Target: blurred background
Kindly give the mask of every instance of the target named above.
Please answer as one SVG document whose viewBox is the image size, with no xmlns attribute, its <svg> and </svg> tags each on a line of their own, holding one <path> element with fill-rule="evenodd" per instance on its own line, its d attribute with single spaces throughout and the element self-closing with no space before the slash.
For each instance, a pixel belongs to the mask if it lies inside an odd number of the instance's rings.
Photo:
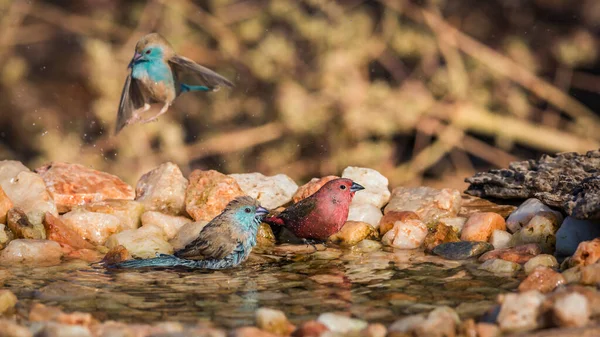
<svg viewBox="0 0 600 337">
<path fill-rule="evenodd" d="M 600 147 L 600 0 L 468 0 L 464 1 L 342 0 L 172 0 L 140 1 L 118 0 L 38 1 L 0 0 L 0 159 L 21 160 L 32 169 L 50 161 L 64 161 L 84 164 L 116 174 L 134 185 L 140 175 L 166 160 L 177 163 L 187 175 L 194 168 L 218 170 L 225 173 L 260 172 L 268 175 L 284 173 L 301 183 L 315 176 L 338 174 L 348 165 L 376 168 L 389 178 L 393 187 L 401 184 L 466 188 L 463 179 L 475 172 L 508 165 L 509 161 L 536 158 L 541 154 L 568 151 L 584 152 Z M 214 93 L 195 93 L 182 95 L 158 122 L 127 127 L 116 137 L 113 132 L 121 90 L 137 39 L 153 30 L 164 35 L 179 53 L 217 71 L 237 84 L 235 88 Z"/>
</svg>

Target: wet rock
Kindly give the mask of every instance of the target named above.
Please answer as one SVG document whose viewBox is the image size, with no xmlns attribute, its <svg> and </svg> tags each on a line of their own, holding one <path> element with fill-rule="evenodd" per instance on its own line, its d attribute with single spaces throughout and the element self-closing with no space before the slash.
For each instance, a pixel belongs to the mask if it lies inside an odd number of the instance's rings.
<svg viewBox="0 0 600 337">
<path fill-rule="evenodd" d="M 581 267 L 577 266 L 579 267 L 575 267 L 567 269 L 562 272 L 562 274 L 568 284 L 577 283 L 579 283 L 581 279 Z"/>
<path fill-rule="evenodd" d="M 234 178 L 225 175 L 213 170 L 206 171 L 194 170 L 189 177 L 190 182 L 187 188 L 185 201 L 187 213 L 196 221 L 210 221 L 224 210 L 227 204 L 236 197 L 245 195 L 237 183 Z"/>
<path fill-rule="evenodd" d="M 429 253 L 433 251 L 434 248 L 441 244 L 451 242 L 456 242 L 460 241 L 456 232 L 451 227 L 447 226 L 440 222 L 434 227 L 429 229 L 428 233 L 425 239 L 423 244 L 425 252 Z"/>
<path fill-rule="evenodd" d="M 144 210 L 144 205 L 137 201 L 129 200 L 116 200 L 108 199 L 106 200 L 89 203 L 82 206 L 73 207 L 73 210 L 83 210 L 91 212 L 107 214 L 113 215 L 119 219 L 122 230 L 131 229 L 135 229 L 139 227 L 141 223 L 140 218 Z"/>
<path fill-rule="evenodd" d="M 35 170 L 43 179 L 58 208 L 61 213 L 68 212 L 73 206 L 108 199 L 134 199 L 135 194 L 133 188 L 116 176 L 89 168 L 82 165 L 58 162 L 53 162 Z"/>
<path fill-rule="evenodd" d="M 498 323 L 502 332 L 517 332 L 530 331 L 541 327 L 543 324 L 541 316 L 542 307 L 545 297 L 539 292 L 534 290 L 518 294 L 510 293 L 500 295 L 499 300 L 501 304 L 501 308 L 498 317 Z"/>
<path fill-rule="evenodd" d="M 359 242 L 354 248 L 359 251 L 364 252 L 371 252 L 376 251 L 381 249 L 382 245 L 379 241 L 366 239 Z"/>
<path fill-rule="evenodd" d="M 262 206 L 268 209 L 273 209 L 283 205 L 291 201 L 298 188 L 297 184 L 292 179 L 286 175 L 282 174 L 271 176 L 266 176 L 260 173 L 249 173 L 247 174 L 231 174 L 229 176 L 234 178 L 244 193 L 258 200 Z"/>
<path fill-rule="evenodd" d="M 42 327 L 36 334 L 36 336 L 53 337 L 93 337 L 89 329 L 89 328 L 83 326 L 75 325 L 62 324 L 54 322 L 46 322 Z"/>
<path fill-rule="evenodd" d="M 478 173 L 474 176 L 465 180 L 471 184 L 465 193 L 483 197 L 491 197 L 509 199 L 537 198 L 550 206 L 561 208 L 568 214 L 581 219 L 600 219 L 600 176 L 598 176 L 597 169 L 600 165 L 600 150 L 592 150 L 583 155 L 575 153 L 560 153 L 554 156 L 544 155 L 537 161 L 531 160 L 511 163 L 508 169 L 492 170 L 486 173 Z"/>
<path fill-rule="evenodd" d="M 9 241 L 13 239 L 13 235 L 4 224 L 0 224 L 0 250 L 4 248 L 8 243 Z"/>
<path fill-rule="evenodd" d="M 127 230 L 110 236 L 106 242 L 107 248 L 112 248 L 121 245 L 125 247 L 134 258 L 142 258 L 142 259 L 155 257 L 157 253 L 168 254 L 173 254 L 173 247 L 168 243 L 165 235 L 162 229 L 153 225 L 146 225 L 134 230 Z"/>
<path fill-rule="evenodd" d="M 390 211 L 385 214 L 379 221 L 379 231 L 381 236 L 387 233 L 393 227 L 396 222 L 401 222 L 409 220 L 420 220 L 420 217 L 416 213 L 409 211 Z"/>
<path fill-rule="evenodd" d="M 553 316 L 553 320 L 556 325 L 563 327 L 576 327 L 585 326 L 589 321 L 591 313 L 590 312 L 590 307 L 587 298 L 579 293 L 574 292 L 563 296 L 561 296 L 554 301 L 552 308 Z"/>
<path fill-rule="evenodd" d="M 466 224 L 467 218 L 463 217 L 451 217 L 447 218 L 441 218 L 438 223 L 441 223 L 447 226 L 450 226 L 455 232 L 460 234 L 461 233 L 464 226 Z"/>
<path fill-rule="evenodd" d="M 312 320 L 302 323 L 291 335 L 291 337 L 319 337 L 328 330 L 327 326 L 317 321 Z"/>
<path fill-rule="evenodd" d="M 483 213 L 475 213 L 470 216 L 464 226 L 461 233 L 461 240 L 466 241 L 488 241 L 491 235 L 494 230 L 506 230 L 505 221 L 500 215 L 492 212 L 487 212 Z"/>
<path fill-rule="evenodd" d="M 183 226 L 194 221 L 189 218 L 181 216 L 170 215 L 155 211 L 146 211 L 141 216 L 141 220 L 142 226 L 149 225 L 153 225 L 158 227 L 162 229 L 167 239 L 169 240 L 173 239 Z"/>
<path fill-rule="evenodd" d="M 536 244 L 527 244 L 516 247 L 500 249 L 490 251 L 482 255 L 479 259 L 479 261 L 485 261 L 493 259 L 500 259 L 517 263 L 524 264 L 532 258 L 540 254 L 542 249 Z"/>
<path fill-rule="evenodd" d="M 580 243 L 575 253 L 570 260 L 570 265 L 573 266 L 581 265 L 583 266 L 593 264 L 600 260 L 600 238 L 597 238 L 591 241 L 585 241 Z"/>
<path fill-rule="evenodd" d="M 75 250 L 65 253 L 65 258 L 70 259 L 75 259 L 84 261 L 89 262 L 96 262 L 101 261 L 104 256 L 105 255 L 96 250 L 90 249 L 77 249 L 79 250 Z"/>
<path fill-rule="evenodd" d="M 358 205 L 369 204 L 373 205 L 380 209 L 382 207 L 390 200 L 390 194 L 388 186 L 389 183 L 387 178 L 374 169 L 349 166 L 342 171 L 342 178 L 348 178 L 366 188 L 355 195 L 350 207 Z"/>
<path fill-rule="evenodd" d="M 426 320 L 414 328 L 413 333 L 418 337 L 440 337 L 455 336 L 457 324 L 460 322 L 458 315 L 454 310 L 448 307 L 439 307 L 430 312 Z"/>
<path fill-rule="evenodd" d="M 588 266 L 574 267 L 579 268 L 580 272 L 580 283 L 586 285 L 595 285 L 600 283 L 600 264 L 593 264 Z"/>
<path fill-rule="evenodd" d="M 90 313 L 77 312 L 65 313 L 60 308 L 37 303 L 33 304 L 29 313 L 29 320 L 32 322 L 43 322 L 52 321 L 63 324 L 74 325 L 82 325 L 89 326 L 97 322 Z"/>
<path fill-rule="evenodd" d="M 544 253 L 552 254 L 555 250 L 556 238 L 556 233 L 560 225 L 555 214 L 551 212 L 543 212 L 537 214 L 530 220 L 528 224 L 519 230 L 512 236 L 511 245 L 516 246 L 531 243 L 537 243 L 541 248 Z"/>
<path fill-rule="evenodd" d="M 49 240 L 18 239 L 10 241 L 7 247 L 0 252 L 0 265 L 11 266 L 11 265 L 24 264 L 42 266 L 59 265 L 63 253 L 61 247 L 57 242 Z"/>
<path fill-rule="evenodd" d="M 1 184 L 0 187 L 0 223 L 5 224 L 6 222 L 6 217 L 8 212 L 12 207 L 13 209 L 13 204 L 11 200 L 8 197 L 2 188 Z"/>
<path fill-rule="evenodd" d="M 511 242 L 512 236 L 511 234 L 504 230 L 494 230 L 491 235 L 489 241 L 494 247 L 494 249 L 500 249 L 509 247 Z"/>
<path fill-rule="evenodd" d="M 277 337 L 278 335 L 267 332 L 255 327 L 243 327 L 235 329 L 227 336 L 234 337 Z"/>
<path fill-rule="evenodd" d="M 179 215 L 185 213 L 185 195 L 188 184 L 188 180 L 183 175 L 179 167 L 175 164 L 171 162 L 166 162 L 146 173 L 138 180 L 135 191 L 136 196 L 135 199 L 143 204 L 146 211 L 154 211 L 172 215 Z"/>
<path fill-rule="evenodd" d="M 268 224 L 264 223 L 261 223 L 258 228 L 257 235 L 257 248 L 264 247 L 270 247 L 276 244 L 276 239 L 271 228 Z"/>
<path fill-rule="evenodd" d="M 508 276 L 512 276 L 516 274 L 521 268 L 520 264 L 513 262 L 500 259 L 490 259 L 482 263 L 478 268 L 478 269 L 487 271 L 494 274 Z"/>
<path fill-rule="evenodd" d="M 565 278 L 559 273 L 550 268 L 543 266 L 538 266 L 522 281 L 518 288 L 520 292 L 525 292 L 531 290 L 537 290 L 542 293 L 547 293 L 552 291 L 558 286 L 566 283 Z"/>
<path fill-rule="evenodd" d="M 199 236 L 199 234 L 202 230 L 208 223 L 207 221 L 197 221 L 188 223 L 181 227 L 173 239 L 169 240 L 169 244 L 172 246 L 175 251 L 182 249 Z"/>
<path fill-rule="evenodd" d="M 0 337 L 33 337 L 32 333 L 27 327 L 19 325 L 14 321 L 7 319 L 0 319 L 0 327 L 2 327 L 2 330 L 0 330 Z"/>
<path fill-rule="evenodd" d="M 384 325 L 376 323 L 373 323 L 368 325 L 365 329 L 361 330 L 360 335 L 360 336 L 369 337 L 386 337 L 387 335 L 387 329 Z"/>
<path fill-rule="evenodd" d="M 477 257 L 486 252 L 494 248 L 492 245 L 486 242 L 478 242 L 461 241 L 457 242 L 444 243 L 437 246 L 433 249 L 433 253 L 442 257 L 446 259 L 453 260 L 464 260 L 470 258 Z"/>
<path fill-rule="evenodd" d="M 43 224 L 34 224 L 30 222 L 25 212 L 20 209 L 15 207 L 10 210 L 7 215 L 7 223 L 8 227 L 17 238 L 28 239 L 36 239 L 40 240 L 46 238 L 46 235 Z"/>
<path fill-rule="evenodd" d="M 534 198 L 530 198 L 524 202 L 512 213 L 511 213 L 506 221 L 507 228 L 514 233 L 529 223 L 531 219 L 535 216 L 540 213 L 551 213 L 555 214 L 559 224 L 562 222 L 562 214 L 553 210 L 547 206 L 539 200 Z"/>
<path fill-rule="evenodd" d="M 507 218 L 518 207 L 510 205 L 503 205 L 495 203 L 485 199 L 466 194 L 462 194 L 462 205 L 459 214 L 461 216 L 467 217 L 474 213 L 487 212 L 493 212 L 498 214 L 504 218 Z"/>
<path fill-rule="evenodd" d="M 366 328 L 368 324 L 364 320 L 355 319 L 345 316 L 333 313 L 322 313 L 317 319 L 317 321 L 325 325 L 329 330 L 333 332 L 344 333 L 348 333 L 361 330 Z"/>
<path fill-rule="evenodd" d="M 571 217 L 566 217 L 556 235 L 556 256 L 569 256 L 574 254 L 579 244 L 584 241 L 590 241 L 600 236 L 600 221 L 578 220 Z"/>
<path fill-rule="evenodd" d="M 133 258 L 127 249 L 122 245 L 118 245 L 111 248 L 106 254 L 102 260 L 102 263 L 106 265 L 110 265 L 118 263 L 124 261 L 129 260 Z"/>
<path fill-rule="evenodd" d="M 282 311 L 266 308 L 259 308 L 255 314 L 255 318 L 257 327 L 265 331 L 278 335 L 289 335 L 295 329 L 294 325 L 290 323 L 285 315 Z"/>
<path fill-rule="evenodd" d="M 499 337 L 501 334 L 499 327 L 496 324 L 486 323 L 481 322 L 476 324 L 475 329 L 477 336 L 478 337 Z"/>
<path fill-rule="evenodd" d="M 433 223 L 442 218 L 452 217 L 456 217 L 461 207 L 462 200 L 459 191 L 452 189 L 442 189 L 440 190 L 428 187 L 406 188 L 408 187 L 398 187 L 393 190 L 391 198 L 383 213 L 386 214 L 391 211 L 411 211 L 417 213 L 425 224 Z"/>
<path fill-rule="evenodd" d="M 394 333 L 399 334 L 407 334 L 409 337 L 415 329 L 426 321 L 425 317 L 421 315 L 410 315 L 412 316 L 407 316 L 400 319 L 396 321 L 391 325 L 388 328 L 389 333 L 393 336 L 395 336 Z"/>
<path fill-rule="evenodd" d="M 44 220 L 44 225 L 46 232 L 47 239 L 55 241 L 62 245 L 66 245 L 74 249 L 94 249 L 94 246 L 90 243 L 82 238 L 75 230 L 63 223 L 61 219 L 55 216 L 50 213 L 46 213 Z"/>
<path fill-rule="evenodd" d="M 524 269 L 526 274 L 530 274 L 536 267 L 541 266 L 552 268 L 558 268 L 558 262 L 554 256 L 547 254 L 540 254 L 532 258 L 524 264 Z"/>
<path fill-rule="evenodd" d="M 333 235 L 329 237 L 328 241 L 335 244 L 346 247 L 355 245 L 361 241 L 365 239 L 374 239 L 378 238 L 377 231 L 370 224 L 362 222 L 352 221 L 347 221 L 340 230 L 340 231 Z"/>
<path fill-rule="evenodd" d="M 323 185 L 332 180 L 339 178 L 340 177 L 331 175 L 320 178 L 314 178 L 304 185 L 300 186 L 292 198 L 293 202 L 295 203 L 310 196 L 320 189 Z"/>
<path fill-rule="evenodd" d="M 424 241 L 428 233 L 428 230 L 426 226 L 421 220 L 411 219 L 403 221 L 396 221 L 393 227 L 382 238 L 382 244 L 401 249 L 412 249 L 420 247 Z"/>
<path fill-rule="evenodd" d="M 95 245 L 103 245 L 110 236 L 121 231 L 122 229 L 120 219 L 116 216 L 111 214 L 92 212 L 82 209 L 78 209 L 64 214 L 60 217 L 63 222 L 84 239 Z"/>
<path fill-rule="evenodd" d="M 350 207 L 348 216 L 347 221 L 355 221 L 367 223 L 376 228 L 378 227 L 381 219 L 383 215 L 380 209 L 376 206 L 369 204 L 360 204 L 356 205 L 352 204 Z"/>
<path fill-rule="evenodd" d="M 13 310 L 18 300 L 15 294 L 9 290 L 7 289 L 0 289 L 0 315 L 3 315 Z"/>
</svg>

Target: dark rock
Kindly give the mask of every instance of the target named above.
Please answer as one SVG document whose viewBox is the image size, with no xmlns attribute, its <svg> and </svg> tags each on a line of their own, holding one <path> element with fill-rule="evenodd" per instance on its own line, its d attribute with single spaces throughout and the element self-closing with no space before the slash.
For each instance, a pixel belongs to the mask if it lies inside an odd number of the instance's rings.
<svg viewBox="0 0 600 337">
<path fill-rule="evenodd" d="M 523 199 L 535 197 L 539 199 L 549 206 L 560 208 L 568 214 L 579 219 L 600 219 L 600 150 L 594 150 L 582 155 L 575 153 L 561 153 L 554 156 L 544 155 L 538 161 L 532 160 L 511 163 L 508 169 L 493 170 L 478 173 L 465 181 L 471 184 L 465 192 L 478 197 L 508 199 Z"/>
<path fill-rule="evenodd" d="M 458 242 L 450 242 L 441 244 L 435 247 L 432 251 L 435 254 L 447 259 L 454 260 L 462 260 L 470 258 L 477 257 L 484 253 L 493 249 L 492 245 L 486 242 L 466 241 L 462 241 Z"/>
</svg>

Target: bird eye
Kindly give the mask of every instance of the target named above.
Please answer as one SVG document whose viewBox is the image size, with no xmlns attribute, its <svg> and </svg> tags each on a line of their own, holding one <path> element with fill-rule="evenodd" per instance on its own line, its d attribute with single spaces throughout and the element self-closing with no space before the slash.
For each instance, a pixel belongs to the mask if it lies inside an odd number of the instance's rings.
<svg viewBox="0 0 600 337">
<path fill-rule="evenodd" d="M 347 188 L 346 185 L 342 185 L 341 184 L 340 189 L 345 190 Z"/>
<path fill-rule="evenodd" d="M 151 50 L 148 50 L 144 53 L 149 54 L 151 53 Z"/>
<path fill-rule="evenodd" d="M 251 213 L 251 209 L 248 207 L 246 208 L 245 209 L 246 214 L 247 213 Z"/>
</svg>

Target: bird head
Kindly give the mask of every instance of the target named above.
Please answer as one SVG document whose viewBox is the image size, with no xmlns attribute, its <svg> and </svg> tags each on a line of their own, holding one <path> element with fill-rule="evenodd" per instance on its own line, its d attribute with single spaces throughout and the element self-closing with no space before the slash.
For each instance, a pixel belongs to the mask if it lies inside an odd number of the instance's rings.
<svg viewBox="0 0 600 337">
<path fill-rule="evenodd" d="M 329 195 L 340 197 L 345 197 L 351 200 L 356 192 L 364 189 L 364 187 L 350 179 L 344 178 L 340 178 L 329 181 L 325 184 L 321 188 L 317 193 L 325 193 Z"/>
<path fill-rule="evenodd" d="M 134 56 L 131 62 L 132 63 L 142 62 L 156 60 L 168 60 L 175 54 L 173 48 L 167 40 L 158 33 L 152 33 L 144 36 L 137 42 Z"/>
<path fill-rule="evenodd" d="M 260 206 L 259 202 L 254 198 L 247 196 L 243 196 L 230 201 L 224 212 L 230 215 L 237 224 L 239 224 L 247 229 L 257 226 L 269 212 L 268 210 Z"/>
</svg>

